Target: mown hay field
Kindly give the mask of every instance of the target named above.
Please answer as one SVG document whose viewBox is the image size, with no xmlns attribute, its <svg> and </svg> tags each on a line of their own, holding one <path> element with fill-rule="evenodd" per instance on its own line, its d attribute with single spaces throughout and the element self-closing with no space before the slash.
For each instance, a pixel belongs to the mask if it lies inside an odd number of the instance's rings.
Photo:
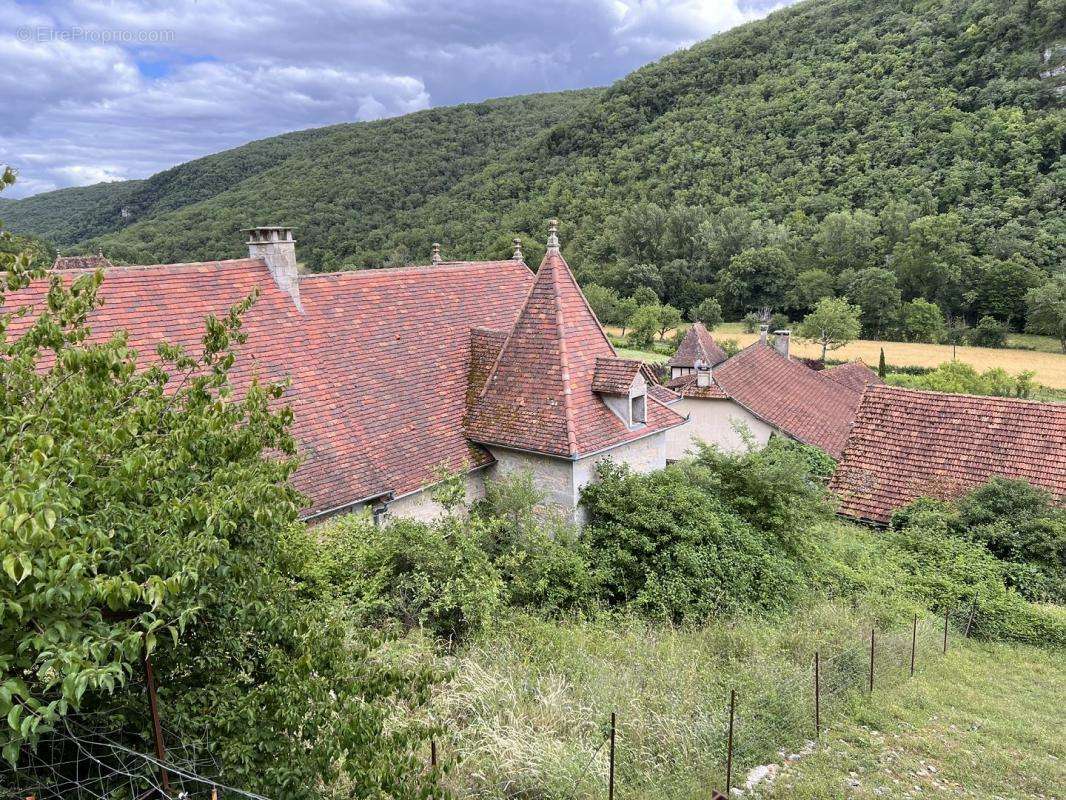
<svg viewBox="0 0 1066 800">
<path fill-rule="evenodd" d="M 1046 350 L 1024 350 L 1013 348 L 994 349 L 965 346 L 959 346 L 954 349 L 954 357 L 982 372 L 992 368 L 999 367 L 1014 375 L 1027 370 L 1034 372 L 1037 383 L 1056 389 L 1066 389 L 1066 355 Z M 835 360 L 848 360 L 861 359 L 875 369 L 883 347 L 887 364 L 892 366 L 913 366 L 934 368 L 953 359 L 953 348 L 949 345 L 870 340 L 859 340 L 830 353 L 829 358 Z M 745 333 L 739 323 L 727 323 L 714 329 L 714 337 L 721 339 L 732 339 L 743 348 L 758 339 L 758 333 Z M 820 357 L 820 346 L 801 340 L 794 334 L 790 352 L 803 357 Z M 1038 338 L 1050 341 L 1050 337 L 1024 337 L 1025 343 L 1032 347 L 1032 340 Z M 609 329 L 615 335 L 621 332 L 617 329 Z"/>
</svg>

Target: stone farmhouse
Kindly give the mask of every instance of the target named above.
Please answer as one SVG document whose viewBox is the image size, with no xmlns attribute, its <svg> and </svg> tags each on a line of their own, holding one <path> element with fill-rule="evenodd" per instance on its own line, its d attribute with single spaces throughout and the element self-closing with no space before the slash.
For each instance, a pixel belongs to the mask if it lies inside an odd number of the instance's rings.
<svg viewBox="0 0 1066 800">
<path fill-rule="evenodd" d="M 1058 503 L 1066 502 L 1066 404 L 997 397 L 983 397 L 912 390 L 893 386 L 874 386 L 865 391 L 830 488 L 840 497 L 842 514 L 876 525 L 886 525 L 895 509 L 923 496 L 946 500 L 957 498 L 994 476 L 1023 479 L 1047 490 Z"/>
<path fill-rule="evenodd" d="M 666 385 L 682 398 L 671 407 L 689 418 L 689 426 L 667 433 L 667 457 L 672 460 L 682 459 L 696 438 L 717 445 L 727 451 L 743 450 L 751 444 L 764 446 L 772 435 L 781 435 L 822 449 L 837 458 L 842 452 L 865 386 L 881 382 L 877 375 L 859 361 L 820 371 L 789 357 L 790 331 L 776 331 L 773 345 L 768 344 L 766 327 L 761 330 L 759 341 L 729 358 L 702 324 L 696 323 L 689 330 L 669 363 L 671 378 Z"/>
<path fill-rule="evenodd" d="M 206 315 L 220 315 L 255 291 L 259 298 L 243 318 L 248 340 L 240 349 L 231 377 L 238 393 L 252 381 L 284 381 L 302 462 L 293 480 L 309 501 L 303 515 L 310 522 L 365 508 L 381 520 L 386 514 L 427 519 L 440 513 L 431 491 L 443 470 L 462 473 L 470 499 L 484 496 L 485 480 L 526 469 L 551 502 L 580 521 L 579 496 L 605 458 L 647 472 L 684 457 L 699 439 L 731 451 L 783 436 L 821 448 L 842 462 L 831 485 L 842 497 L 842 514 L 883 525 L 894 508 L 920 495 L 954 496 L 995 474 L 1026 477 L 1062 498 L 1066 491 L 1066 406 L 996 398 L 968 398 L 887 387 L 861 361 L 819 371 L 789 356 L 789 331 L 762 332 L 759 340 L 730 358 L 701 324 L 690 328 L 670 362 L 666 386 L 642 362 L 619 358 L 561 255 L 555 223 L 551 224 L 545 257 L 535 274 L 526 265 L 517 239 L 512 259 L 493 261 L 446 261 L 434 244 L 430 265 L 300 276 L 292 230 L 280 226 L 248 230 L 248 258 L 165 265 L 117 267 L 101 256 L 59 258 L 52 269 L 67 279 L 87 270 L 104 269 L 101 305 L 90 317 L 91 341 L 104 341 L 121 328 L 145 364 L 164 340 L 197 354 Z M 39 281 L 6 297 L 5 307 L 44 307 L 49 282 Z M 32 320 L 32 314 L 12 319 L 10 333 L 15 336 Z"/>
</svg>

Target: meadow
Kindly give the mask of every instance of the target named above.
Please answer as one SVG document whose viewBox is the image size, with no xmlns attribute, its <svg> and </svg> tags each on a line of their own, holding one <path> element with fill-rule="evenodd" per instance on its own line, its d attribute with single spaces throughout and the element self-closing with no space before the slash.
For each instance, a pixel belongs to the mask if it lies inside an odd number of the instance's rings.
<svg viewBox="0 0 1066 800">
<path fill-rule="evenodd" d="M 1066 358 L 1052 337 L 1013 333 L 1008 340 L 1009 347 L 1000 349 L 934 344 L 871 340 L 858 340 L 829 354 L 832 360 L 851 360 L 860 359 L 875 369 L 883 347 L 887 364 L 894 366 L 936 367 L 954 359 L 972 366 L 980 372 L 999 367 L 1014 375 L 1032 370 L 1036 382 L 1055 389 L 1066 389 Z M 742 348 L 758 340 L 758 333 L 745 333 L 741 323 L 723 323 L 712 332 L 717 339 L 732 339 Z M 790 348 L 792 353 L 802 357 L 815 358 L 820 356 L 820 346 L 794 336 Z M 656 362 L 666 361 L 668 356 L 658 353 L 620 349 L 622 357 L 639 358 Z M 620 328 L 607 328 L 612 335 L 620 335 Z"/>
</svg>

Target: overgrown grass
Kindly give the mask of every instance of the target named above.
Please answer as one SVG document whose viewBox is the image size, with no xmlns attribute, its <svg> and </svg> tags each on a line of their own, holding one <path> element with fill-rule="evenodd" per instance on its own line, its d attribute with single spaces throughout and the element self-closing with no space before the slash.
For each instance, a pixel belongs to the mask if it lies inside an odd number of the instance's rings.
<svg viewBox="0 0 1066 800">
<path fill-rule="evenodd" d="M 736 618 L 687 627 L 673 627 L 622 616 L 553 623 L 522 615 L 472 643 L 450 660 L 455 676 L 436 700 L 436 712 L 449 734 L 441 754 L 457 761 L 448 781 L 459 796 L 483 798 L 597 798 L 605 796 L 610 714 L 617 713 L 616 787 L 620 796 L 653 800 L 706 799 L 709 787 L 722 787 L 730 689 L 736 689 L 740 698 L 736 718 L 735 775 L 759 764 L 778 760 L 780 747 L 794 753 L 814 736 L 812 664 L 814 650 L 822 650 L 823 724 L 839 717 L 850 692 L 861 692 L 867 678 L 868 616 L 861 611 L 821 602 L 776 619 Z M 878 656 L 878 681 L 899 681 L 910 629 L 901 637 L 886 637 Z M 939 647 L 931 624 L 923 627 L 922 652 L 932 657 Z"/>
<path fill-rule="evenodd" d="M 834 727 L 823 748 L 809 758 L 787 767 L 772 787 L 756 795 L 767 800 L 800 800 L 920 796 L 928 798 L 987 797 L 1016 798 L 1059 798 L 1066 783 L 1066 709 L 1062 703 L 1066 683 L 1066 659 L 1060 651 L 970 641 L 953 646 L 947 658 L 924 663 L 918 679 L 876 693 L 872 699 L 855 701 Z"/>
</svg>

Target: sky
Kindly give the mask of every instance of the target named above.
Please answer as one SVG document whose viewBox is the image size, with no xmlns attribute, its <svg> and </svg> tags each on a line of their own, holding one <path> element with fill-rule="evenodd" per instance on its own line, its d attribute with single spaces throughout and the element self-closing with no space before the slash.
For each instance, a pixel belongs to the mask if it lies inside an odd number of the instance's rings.
<svg viewBox="0 0 1066 800">
<path fill-rule="evenodd" d="M 726 29 L 760 17 L 794 0 L 520 0 L 500 4 L 465 0 L 123 0 L 0 0 L 0 162 L 17 168 L 20 179 L 4 197 L 18 197 L 64 187 L 146 176 L 179 163 L 274 134 L 336 123 L 371 120 L 439 106 L 519 94 L 606 85 L 642 65 Z"/>
</svg>

